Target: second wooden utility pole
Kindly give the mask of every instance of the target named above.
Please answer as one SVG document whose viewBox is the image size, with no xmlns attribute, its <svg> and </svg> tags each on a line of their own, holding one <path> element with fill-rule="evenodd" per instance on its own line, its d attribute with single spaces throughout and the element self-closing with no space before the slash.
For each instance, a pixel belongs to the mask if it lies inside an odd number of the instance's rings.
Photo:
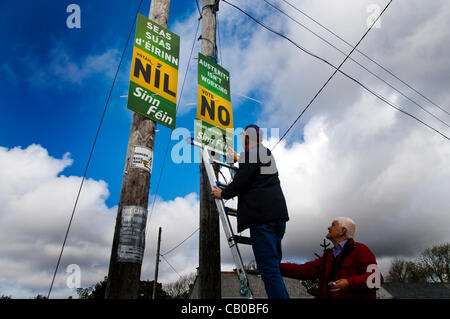
<svg viewBox="0 0 450 319">
<path fill-rule="evenodd" d="M 210 197 L 211 190 L 203 163 L 200 163 L 200 219 L 199 224 L 200 228 L 199 233 L 199 270 L 198 268 L 199 299 L 221 299 L 221 271 L 220 248 L 219 215 L 215 203 Z M 216 40 L 216 11 L 218 11 L 218 0 L 202 0 L 202 18 L 201 53 L 216 60 L 217 59 Z M 218 169 L 216 168 L 216 175 Z"/>
<path fill-rule="evenodd" d="M 161 236 L 161 232 L 162 230 L 160 226 L 159 228 L 158 239 L 156 256 L 155 269 L 155 274 L 153 286 L 152 299 L 156 299 L 156 292 L 158 276 L 160 257 L 160 250 Z"/>
<path fill-rule="evenodd" d="M 132 121 L 129 138 L 121 192 L 119 202 L 111 254 L 105 298 L 110 299 L 138 299 L 142 260 L 145 243 L 145 230 L 147 215 L 151 170 L 131 167 L 132 158 L 136 152 L 145 152 L 151 161 L 153 157 L 153 152 L 156 124 L 153 120 L 147 118 L 137 113 L 133 113 Z M 152 0 L 148 18 L 167 28 L 170 0 Z"/>
</svg>

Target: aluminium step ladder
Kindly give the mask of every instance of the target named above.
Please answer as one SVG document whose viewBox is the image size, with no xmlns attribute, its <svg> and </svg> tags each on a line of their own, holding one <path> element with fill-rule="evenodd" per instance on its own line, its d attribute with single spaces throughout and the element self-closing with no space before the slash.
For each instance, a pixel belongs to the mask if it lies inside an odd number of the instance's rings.
<svg viewBox="0 0 450 319">
<path fill-rule="evenodd" d="M 234 234 L 228 216 L 232 216 L 236 217 L 237 213 L 236 209 L 230 208 L 225 206 L 223 200 L 215 198 L 215 201 L 223 229 L 235 263 L 236 268 L 236 272 L 240 282 L 240 294 L 244 297 L 253 298 L 252 292 L 249 286 L 249 282 L 237 244 L 244 244 L 251 245 L 250 238 L 237 235 Z M 221 166 L 229 169 L 232 178 L 233 178 L 238 168 L 231 164 L 223 162 L 212 157 L 209 152 L 213 152 L 226 157 L 226 154 L 213 150 L 204 146 L 201 149 L 202 158 L 209 183 L 211 187 L 216 186 L 224 189 L 226 185 L 217 180 L 212 164 L 216 163 Z M 191 143 L 196 146 L 200 146 L 197 143 Z"/>
</svg>

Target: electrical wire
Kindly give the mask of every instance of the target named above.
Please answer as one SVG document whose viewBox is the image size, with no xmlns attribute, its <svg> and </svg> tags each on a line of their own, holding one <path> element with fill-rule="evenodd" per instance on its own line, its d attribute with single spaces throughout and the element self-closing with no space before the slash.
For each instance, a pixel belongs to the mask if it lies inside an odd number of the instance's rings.
<svg viewBox="0 0 450 319">
<path fill-rule="evenodd" d="M 333 75 L 338 72 L 359 85 L 376 97 L 395 109 L 407 115 L 416 120 L 437 133 L 449 141 L 450 138 L 438 130 L 419 119 L 413 115 L 407 112 L 396 106 L 391 102 L 386 99 L 373 91 L 359 81 L 349 75 L 341 70 L 325 59 L 320 57 L 298 44 L 288 37 L 272 29 L 239 7 L 233 4 L 226 0 L 222 0 L 222 2 L 226 3 L 238 10 L 258 24 L 273 33 L 285 39 L 291 43 L 304 52 L 322 61 L 330 66 L 336 70 Z M 272 149 L 272 150 L 276 147 L 292 128 L 312 103 L 322 91 L 332 78 L 330 77 L 316 94 L 310 102 L 300 114 Z M 354 51 L 357 45 L 356 45 L 350 54 Z M 365 34 L 366 35 L 370 30 L 369 28 Z M 372 26 L 376 23 L 376 19 L 372 25 Z M 359 44 L 364 37 L 357 43 Z M 342 61 L 345 62 L 346 60 Z"/>
<path fill-rule="evenodd" d="M 450 115 L 448 111 L 430 99 L 422 93 L 400 78 L 391 71 L 379 63 L 363 52 L 356 48 L 356 51 L 373 63 L 395 78 L 409 88 L 426 100 L 430 103 L 435 106 L 448 115 Z M 289 2 L 285 0 L 280 0 L 282 1 L 306 17 L 337 38 L 347 45 L 353 47 L 350 43 L 328 28 L 309 15 L 304 12 Z"/>
<path fill-rule="evenodd" d="M 142 4 L 142 0 L 140 0 L 135 16 L 133 17 L 133 21 L 119 62 L 105 105 L 101 117 L 94 139 L 82 179 L 75 202 L 67 229 L 55 269 L 50 287 L 48 293 L 47 298 L 50 298 L 54 282 L 60 263 L 65 246 L 68 236 L 79 199 L 84 182 L 86 178 L 87 171 L 90 164 L 95 147 L 100 131 L 103 122 L 109 103 L 112 92 L 123 60 L 124 56 L 136 22 L 136 17 L 140 10 Z"/>
<path fill-rule="evenodd" d="M 427 113 L 448 127 L 450 127 L 450 125 L 429 111 L 417 102 L 395 87 L 390 83 L 385 80 L 351 57 L 348 58 L 369 73 L 375 77 L 380 80 L 393 89 L 398 93 L 413 103 Z M 282 10 L 266 0 L 262 0 L 274 9 L 286 16 L 291 20 L 311 33 L 335 49 L 342 54 L 346 56 L 346 53 L 310 29 L 297 20 L 292 17 Z"/>
<path fill-rule="evenodd" d="M 178 272 L 167 260 L 163 255 L 160 255 L 170 267 L 181 279 L 182 277 Z"/>
<path fill-rule="evenodd" d="M 220 33 L 220 26 L 218 14 L 216 12 L 216 27 L 218 38 L 218 49 L 220 57 L 220 64 L 223 65 L 222 47 L 222 43 Z"/>
<path fill-rule="evenodd" d="M 199 228 L 198 228 L 187 237 L 171 249 L 164 253 L 161 253 L 162 256 L 169 254 L 180 246 L 189 239 L 197 232 L 199 231 Z"/>
<path fill-rule="evenodd" d="M 203 19 L 202 18 L 202 13 L 199 5 L 198 0 L 196 0 L 196 4 L 199 15 L 198 21 L 199 20 Z"/>
</svg>

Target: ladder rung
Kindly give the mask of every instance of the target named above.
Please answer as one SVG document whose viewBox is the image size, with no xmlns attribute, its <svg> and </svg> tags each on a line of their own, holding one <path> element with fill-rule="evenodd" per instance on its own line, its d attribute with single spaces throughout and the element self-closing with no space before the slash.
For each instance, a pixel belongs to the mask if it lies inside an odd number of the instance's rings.
<svg viewBox="0 0 450 319">
<path fill-rule="evenodd" d="M 222 189 L 226 188 L 228 185 L 228 184 L 220 182 L 221 181 L 216 181 L 216 186 Z"/>
<path fill-rule="evenodd" d="M 236 218 L 237 214 L 237 210 L 233 208 L 225 207 L 224 207 L 225 209 L 225 213 L 230 216 L 235 216 Z"/>
<path fill-rule="evenodd" d="M 233 235 L 234 241 L 237 243 L 241 244 L 252 245 L 251 240 L 249 237 L 246 237 L 237 235 Z"/>
<path fill-rule="evenodd" d="M 220 161 L 214 159 L 210 159 L 211 164 L 212 163 L 215 163 L 224 167 L 231 169 L 235 170 L 233 171 L 238 171 L 238 167 L 235 167 L 234 165 Z"/>
</svg>

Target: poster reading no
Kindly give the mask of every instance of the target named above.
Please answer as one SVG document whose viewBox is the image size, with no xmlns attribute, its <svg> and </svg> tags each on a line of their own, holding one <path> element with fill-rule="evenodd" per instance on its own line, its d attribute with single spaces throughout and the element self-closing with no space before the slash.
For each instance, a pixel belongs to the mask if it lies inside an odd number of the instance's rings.
<svg viewBox="0 0 450 319">
<path fill-rule="evenodd" d="M 219 151 L 226 152 L 227 146 L 233 147 L 233 121 L 230 90 L 230 77 L 229 72 L 211 59 L 200 53 L 198 59 L 198 99 L 197 114 L 195 124 L 195 140 L 200 143 L 208 146 Z"/>
</svg>

